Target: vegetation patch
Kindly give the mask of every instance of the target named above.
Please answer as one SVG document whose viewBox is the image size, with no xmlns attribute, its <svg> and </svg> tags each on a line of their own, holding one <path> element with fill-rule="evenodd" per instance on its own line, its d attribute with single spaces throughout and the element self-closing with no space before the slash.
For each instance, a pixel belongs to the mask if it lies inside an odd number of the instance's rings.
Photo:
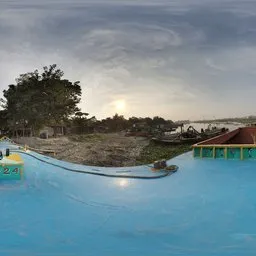
<svg viewBox="0 0 256 256">
<path fill-rule="evenodd" d="M 136 160 L 136 165 L 138 165 L 152 163 L 157 160 L 163 159 L 167 160 L 184 153 L 189 151 L 192 150 L 191 145 L 163 145 L 155 144 L 154 142 L 150 142 L 150 144 L 143 149 L 140 155 Z"/>
</svg>

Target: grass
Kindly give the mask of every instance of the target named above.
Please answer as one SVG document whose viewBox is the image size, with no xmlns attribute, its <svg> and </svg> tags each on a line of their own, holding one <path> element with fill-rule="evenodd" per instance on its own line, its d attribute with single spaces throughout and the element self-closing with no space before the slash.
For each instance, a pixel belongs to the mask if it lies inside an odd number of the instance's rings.
<svg viewBox="0 0 256 256">
<path fill-rule="evenodd" d="M 140 155 L 140 156 L 136 161 L 136 165 L 152 163 L 157 160 L 165 159 L 167 160 L 191 150 L 191 145 L 163 145 L 155 144 L 154 142 L 150 142 L 150 144 L 144 148 Z"/>
</svg>

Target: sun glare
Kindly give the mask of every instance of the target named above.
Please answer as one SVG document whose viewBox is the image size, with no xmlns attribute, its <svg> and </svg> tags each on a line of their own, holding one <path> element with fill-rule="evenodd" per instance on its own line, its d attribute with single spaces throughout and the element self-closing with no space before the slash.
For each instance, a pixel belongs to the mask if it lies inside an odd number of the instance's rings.
<svg viewBox="0 0 256 256">
<path fill-rule="evenodd" d="M 118 100 L 114 102 L 114 105 L 116 109 L 116 111 L 120 112 L 125 111 L 126 105 L 126 104 L 125 100 Z"/>
<path fill-rule="evenodd" d="M 117 181 L 116 180 L 116 184 L 121 188 L 125 188 L 128 187 L 129 183 L 130 182 L 126 179 L 121 179 Z"/>
</svg>

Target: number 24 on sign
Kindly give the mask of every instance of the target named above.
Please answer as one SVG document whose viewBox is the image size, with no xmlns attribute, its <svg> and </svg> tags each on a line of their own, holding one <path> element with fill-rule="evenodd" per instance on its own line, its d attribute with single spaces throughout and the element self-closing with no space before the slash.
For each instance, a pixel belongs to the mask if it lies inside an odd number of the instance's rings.
<svg viewBox="0 0 256 256">
<path fill-rule="evenodd" d="M 18 174 L 19 172 L 19 168 L 16 168 L 11 171 L 9 168 L 4 168 L 3 173 L 4 174 L 9 174 L 13 173 Z"/>
</svg>

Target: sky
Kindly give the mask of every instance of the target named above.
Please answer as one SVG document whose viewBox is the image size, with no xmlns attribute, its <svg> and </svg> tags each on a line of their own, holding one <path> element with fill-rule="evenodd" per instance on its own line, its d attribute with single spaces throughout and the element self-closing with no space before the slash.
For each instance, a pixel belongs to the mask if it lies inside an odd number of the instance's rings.
<svg viewBox="0 0 256 256">
<path fill-rule="evenodd" d="M 81 110 L 100 119 L 119 113 L 127 118 L 132 116 L 143 117 L 161 116 L 167 119 L 177 120 L 190 119 L 188 120 L 256 115 L 256 26 L 256 1 L 246 0 L 128 0 L 0 0 L 0 91 L 6 89 L 21 74 L 56 63 L 64 72 L 66 78 L 72 81 L 81 81 L 82 92 Z"/>
</svg>

